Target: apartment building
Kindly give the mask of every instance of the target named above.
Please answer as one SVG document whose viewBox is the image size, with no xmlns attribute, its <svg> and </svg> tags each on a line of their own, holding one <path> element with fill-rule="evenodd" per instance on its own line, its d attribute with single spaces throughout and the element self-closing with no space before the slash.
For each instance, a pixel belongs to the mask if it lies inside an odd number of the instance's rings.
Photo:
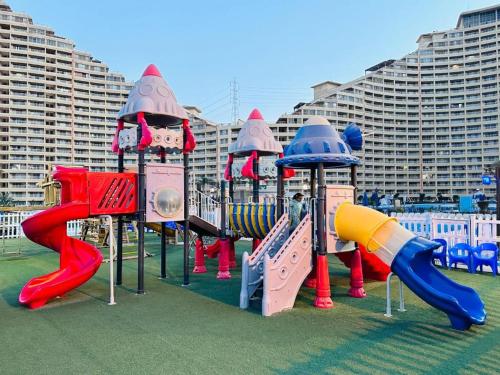
<svg viewBox="0 0 500 375">
<path fill-rule="evenodd" d="M 108 67 L 88 53 L 76 50 L 73 41 L 57 35 L 50 28 L 35 24 L 27 14 L 12 11 L 4 1 L 0 1 L 0 192 L 8 192 L 19 205 L 38 205 L 43 203 L 43 192 L 36 184 L 44 177 L 49 165 L 79 165 L 88 167 L 95 172 L 116 168 L 116 156 L 110 152 L 110 146 L 115 130 L 116 114 L 124 103 L 131 85 L 119 74 L 110 72 Z"/>
<path fill-rule="evenodd" d="M 398 193 L 409 196 L 415 196 L 422 192 L 429 196 L 469 194 L 478 188 L 493 196 L 494 186 L 487 187 L 481 186 L 481 176 L 485 168 L 499 158 L 499 120 L 500 58 L 500 6 L 461 13 L 454 29 L 423 34 L 417 40 L 418 46 L 416 50 L 397 60 L 387 60 L 367 69 L 363 76 L 344 84 L 328 81 L 314 86 L 314 100 L 309 103 L 299 103 L 292 113 L 281 116 L 277 121 L 279 138 L 284 144 L 288 143 L 300 126 L 312 115 L 326 116 L 340 131 L 350 122 L 355 122 L 362 128 L 366 137 L 364 149 L 359 155 L 363 163 L 359 170 L 359 190 L 371 192 L 377 189 L 383 193 Z M 345 181 L 347 174 L 342 173 L 329 173 L 329 182 Z M 304 184 L 296 182 L 294 188 L 299 189 Z"/>
<path fill-rule="evenodd" d="M 359 191 L 390 193 L 415 196 L 422 192 L 432 196 L 469 194 L 479 187 L 491 196 L 493 187 L 482 187 L 481 176 L 484 168 L 496 160 L 500 154 L 498 112 L 499 88 L 500 6 L 462 13 L 454 29 L 424 34 L 417 39 L 417 49 L 400 59 L 384 61 L 367 69 L 361 77 L 347 83 L 328 81 L 313 86 L 314 98 L 311 102 L 297 104 L 290 113 L 282 115 L 271 127 L 278 140 L 284 145 L 288 144 L 300 126 L 312 115 L 326 116 L 340 132 L 349 122 L 356 122 L 366 135 L 364 149 L 359 154 L 363 163 L 359 170 Z M 6 2 L 0 0 L 0 192 L 8 192 L 18 204 L 37 205 L 43 202 L 42 190 L 36 186 L 52 164 L 85 166 L 94 171 L 116 170 L 116 157 L 109 149 L 117 125 L 114 118 L 125 101 L 132 84 L 88 53 L 76 50 L 73 42 L 56 34 L 50 28 L 34 24 L 29 15 L 12 11 Z M 217 124 L 204 118 L 196 106 L 186 106 L 198 145 L 191 158 L 193 180 L 211 185 L 222 178 L 227 158 L 228 145 L 235 140 L 243 122 L 232 124 Z M 308 174 L 298 171 L 297 176 L 286 184 L 290 192 L 308 190 Z M 327 183 L 348 183 L 348 172 L 340 170 L 327 172 Z M 262 191 L 272 192 L 275 186 L 273 181 L 262 181 Z M 131 152 L 125 156 L 125 164 L 135 164 L 135 156 Z M 237 190 L 251 189 L 248 182 L 237 183 Z M 179 162 L 181 157 L 170 156 L 168 161 Z"/>
</svg>

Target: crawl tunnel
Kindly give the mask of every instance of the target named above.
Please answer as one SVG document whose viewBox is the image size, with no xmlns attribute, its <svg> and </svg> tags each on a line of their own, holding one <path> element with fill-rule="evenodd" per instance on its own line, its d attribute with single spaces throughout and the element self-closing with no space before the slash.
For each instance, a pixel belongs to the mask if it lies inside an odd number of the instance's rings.
<svg viewBox="0 0 500 375">
<path fill-rule="evenodd" d="M 355 241 L 365 246 L 368 251 L 373 253 L 389 266 L 394 273 L 418 296 L 432 306 L 446 313 L 450 320 L 452 327 L 459 330 L 469 329 L 472 324 L 481 325 L 485 323 L 486 315 L 484 304 L 475 290 L 469 287 L 458 284 L 441 273 L 432 263 L 432 253 L 440 244 L 417 236 L 400 225 L 397 220 L 367 207 L 354 205 L 348 202 L 343 202 L 337 209 L 335 217 L 335 229 L 340 239 L 345 241 L 350 240 Z"/>
<path fill-rule="evenodd" d="M 273 203 L 263 203 L 259 204 L 249 203 L 232 203 L 228 205 L 229 215 L 229 224 L 231 229 L 244 237 L 263 239 L 270 231 L 274 226 L 276 222 L 276 205 Z"/>
</svg>

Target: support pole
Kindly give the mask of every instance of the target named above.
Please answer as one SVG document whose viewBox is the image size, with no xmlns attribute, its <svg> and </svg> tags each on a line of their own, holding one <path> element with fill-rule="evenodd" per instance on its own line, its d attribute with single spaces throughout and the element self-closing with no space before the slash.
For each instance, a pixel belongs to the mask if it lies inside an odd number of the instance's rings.
<svg viewBox="0 0 500 375">
<path fill-rule="evenodd" d="M 391 281 L 394 275 L 394 273 L 390 272 L 386 280 L 386 311 L 384 314 L 385 317 L 390 318 L 392 317 L 392 313 L 391 290 Z M 399 281 L 399 306 L 398 311 L 402 312 L 406 312 L 405 306 L 403 289 L 403 285 L 400 279 Z"/>
<path fill-rule="evenodd" d="M 318 248 L 318 255 L 326 255 L 325 236 L 325 205 L 326 191 L 324 169 L 323 163 L 318 163 L 318 188 L 317 211 L 316 218 L 317 222 Z"/>
<path fill-rule="evenodd" d="M 106 218 L 110 229 L 109 236 L 109 273 L 110 295 L 110 299 L 108 305 L 116 305 L 115 299 L 114 286 L 114 267 L 115 245 L 115 240 L 113 228 L 113 218 L 109 214 Z"/>
<path fill-rule="evenodd" d="M 183 155 L 184 177 L 184 237 L 183 242 L 184 240 L 183 248 L 184 254 L 183 285 L 184 286 L 189 286 L 189 155 L 186 151 Z M 186 130 L 183 130 L 183 144 L 185 145 L 187 141 L 187 137 Z"/>
<path fill-rule="evenodd" d="M 333 302 L 331 296 L 328 263 L 325 241 L 325 204 L 326 192 L 324 166 L 323 163 L 318 163 L 318 188 L 317 211 L 316 215 L 317 225 L 318 246 L 317 255 L 317 276 L 316 297 L 314 301 L 314 306 L 319 308 L 326 309 L 333 308 Z"/>
<path fill-rule="evenodd" d="M 217 279 L 230 279 L 231 275 L 229 269 L 230 269 L 230 265 L 231 239 L 227 238 L 226 230 L 225 226 L 226 222 L 225 201 L 225 181 L 221 181 L 221 221 L 220 240 L 219 263 L 218 270 Z"/>
<path fill-rule="evenodd" d="M 220 220 L 220 238 L 225 240 L 226 236 L 226 198 L 225 194 L 226 184 L 225 180 L 221 180 L 220 185 L 221 192 L 220 195 L 220 205 L 221 209 Z"/>
<path fill-rule="evenodd" d="M 116 285 L 122 285 L 122 274 L 123 264 L 122 266 L 123 258 L 123 224 L 124 224 L 122 215 L 118 215 L 117 220 L 117 229 L 116 252 L 116 256 L 117 260 L 116 269 Z M 118 173 L 124 173 L 124 151 L 119 149 L 118 154 Z"/>
<path fill-rule="evenodd" d="M 402 312 L 406 312 L 404 299 L 403 284 L 399 278 L 399 295 L 400 303 L 398 311 Z"/>
<path fill-rule="evenodd" d="M 313 167 L 310 170 L 310 197 L 311 199 L 315 198 L 317 194 L 316 187 L 316 171 Z M 315 212 L 317 208 L 318 207 L 311 207 L 311 225 L 313 244 L 316 234 L 314 231 Z M 317 252 L 317 248 L 313 248 L 313 252 Z M 315 260 L 314 263 L 315 265 Z"/>
<path fill-rule="evenodd" d="M 500 221 L 500 160 L 494 164 L 495 170 L 496 190 L 496 220 Z M 497 237 L 500 237 L 500 224 L 497 224 Z"/>
<path fill-rule="evenodd" d="M 386 317 L 391 318 L 392 316 L 392 312 L 391 293 L 391 280 L 393 275 L 392 271 L 388 276 L 386 280 L 386 311 L 384 315 Z"/>
<path fill-rule="evenodd" d="M 259 203 L 259 190 L 260 186 L 259 165 L 259 154 L 257 150 L 257 156 L 253 161 L 253 172 L 256 177 L 253 181 L 253 192 L 252 196 L 253 204 L 258 205 Z M 254 238 L 252 242 L 252 251 L 253 251 L 257 248 L 261 241 L 260 239 Z"/>
<path fill-rule="evenodd" d="M 231 180 L 229 182 L 229 189 L 228 187 L 230 202 L 234 202 L 234 182 L 235 181 Z"/>
<path fill-rule="evenodd" d="M 144 256 L 145 252 L 144 247 L 145 217 L 145 151 L 138 146 L 138 208 L 137 219 L 138 241 L 138 279 L 137 294 L 144 294 Z M 142 127 L 138 124 L 137 131 L 137 138 L 139 141 L 142 137 Z M 138 118 L 145 115 L 142 113 L 138 113 Z"/>
<path fill-rule="evenodd" d="M 231 159 L 229 159 L 230 161 L 230 165 L 228 171 L 228 176 L 229 178 L 228 183 L 229 202 L 234 202 L 234 185 L 232 172 L 233 158 L 232 154 L 230 154 Z"/>
<path fill-rule="evenodd" d="M 284 213 L 284 186 L 283 171 L 283 167 L 284 166 L 280 165 L 277 168 L 277 200 L 276 205 L 277 211 L 277 215 L 276 222 Z"/>
<path fill-rule="evenodd" d="M 253 172 L 256 177 L 253 181 L 253 190 L 252 195 L 254 205 L 259 203 L 259 182 L 260 184 L 259 177 L 260 179 L 259 172 L 259 155 L 257 151 L 257 156 L 253 161 Z"/>
<path fill-rule="evenodd" d="M 316 209 L 312 206 L 314 201 L 316 201 L 312 199 L 316 197 L 316 171 L 313 167 L 310 170 L 310 203 L 311 223 L 311 227 L 313 243 L 314 245 L 315 241 L 314 240 L 316 235 L 314 227 L 314 216 Z M 313 268 L 307 277 L 305 281 L 304 285 L 309 288 L 316 288 L 317 279 L 316 274 L 317 276 L 317 250 L 313 244 L 312 258 Z"/>
<path fill-rule="evenodd" d="M 161 226 L 161 243 L 160 266 L 160 278 L 166 278 L 166 246 L 167 248 L 166 239 L 166 223 L 162 221 Z M 161 147 L 160 150 L 160 162 L 164 164 L 166 163 L 166 155 L 165 148 Z"/>
<path fill-rule="evenodd" d="M 351 185 L 352 186 L 354 187 L 353 194 L 353 203 L 356 204 L 357 202 L 357 194 L 358 190 L 357 185 L 357 166 L 355 165 L 351 165 L 350 171 Z"/>
<path fill-rule="evenodd" d="M 364 289 L 364 284 L 362 262 L 361 253 L 356 242 L 356 248 L 353 252 L 351 256 L 350 267 L 350 288 L 348 292 L 351 297 L 358 298 L 362 298 L 366 297 L 366 293 Z M 351 184 L 354 188 L 353 193 L 353 203 L 356 204 L 357 202 L 357 169 L 356 165 L 351 165 L 350 174 L 351 180 Z"/>
<path fill-rule="evenodd" d="M 202 185 L 200 182 L 197 182 L 196 185 L 196 192 L 194 192 L 196 200 L 195 198 L 194 202 L 196 202 L 197 207 L 197 216 L 201 218 L 202 218 L 202 204 L 201 200 L 202 200 L 201 196 L 199 193 L 199 192 L 203 192 Z M 199 196 L 199 201 L 198 199 Z"/>
</svg>

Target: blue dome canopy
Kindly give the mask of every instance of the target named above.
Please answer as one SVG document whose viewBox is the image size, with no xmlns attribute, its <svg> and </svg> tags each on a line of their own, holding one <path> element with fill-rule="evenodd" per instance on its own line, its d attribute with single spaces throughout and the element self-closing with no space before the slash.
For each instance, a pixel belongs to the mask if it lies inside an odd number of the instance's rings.
<svg viewBox="0 0 500 375">
<path fill-rule="evenodd" d="M 276 161 L 277 166 L 283 166 L 295 168 L 313 168 L 317 167 L 318 163 L 323 163 L 324 167 L 330 169 L 348 167 L 352 165 L 358 165 L 360 162 L 359 158 L 351 154 L 351 147 L 354 149 L 361 149 L 362 142 L 361 133 L 358 127 L 354 125 L 350 127 L 348 133 L 345 137 L 341 137 L 334 127 L 324 117 L 314 116 L 309 119 L 298 131 L 290 144 L 285 150 L 284 157 Z M 350 146 L 346 141 L 352 143 Z"/>
</svg>

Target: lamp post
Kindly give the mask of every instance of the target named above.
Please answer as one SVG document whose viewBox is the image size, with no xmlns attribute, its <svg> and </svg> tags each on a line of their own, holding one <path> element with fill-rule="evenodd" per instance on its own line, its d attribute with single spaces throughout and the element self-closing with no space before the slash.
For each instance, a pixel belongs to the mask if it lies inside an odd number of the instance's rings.
<svg viewBox="0 0 500 375">
<path fill-rule="evenodd" d="M 495 169 L 495 173 L 496 193 L 496 220 L 500 220 L 500 169 L 500 160 L 498 160 L 490 166 Z M 497 236 L 499 236 L 500 232 L 500 224 L 497 224 Z"/>
</svg>

